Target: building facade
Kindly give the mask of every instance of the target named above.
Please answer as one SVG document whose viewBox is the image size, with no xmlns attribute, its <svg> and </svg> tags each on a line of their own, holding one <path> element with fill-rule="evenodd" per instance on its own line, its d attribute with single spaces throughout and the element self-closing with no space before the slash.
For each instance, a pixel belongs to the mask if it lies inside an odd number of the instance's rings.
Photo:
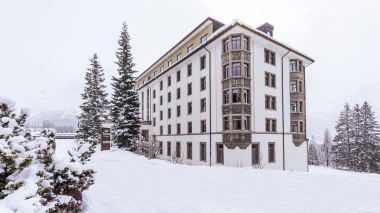
<svg viewBox="0 0 380 213">
<path fill-rule="evenodd" d="M 139 94 L 143 137 L 158 140 L 160 144 L 160 158 L 169 159 L 173 155 L 180 156 L 185 164 L 194 165 L 223 165 L 235 167 L 261 167 L 276 169 L 307 171 L 306 105 L 305 76 L 305 67 L 315 61 L 310 57 L 273 38 L 274 27 L 266 22 L 257 29 L 235 19 L 231 24 L 225 25 L 211 18 L 208 18 L 198 26 L 137 78 L 136 89 Z"/>
</svg>

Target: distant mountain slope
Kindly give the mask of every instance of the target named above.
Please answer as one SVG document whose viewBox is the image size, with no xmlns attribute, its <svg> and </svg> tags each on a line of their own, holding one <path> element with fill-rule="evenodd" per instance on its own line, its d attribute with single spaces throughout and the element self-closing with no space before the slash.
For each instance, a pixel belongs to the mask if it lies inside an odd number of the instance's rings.
<svg viewBox="0 0 380 213">
<path fill-rule="evenodd" d="M 27 124 L 41 126 L 44 120 L 49 120 L 54 123 L 55 126 L 77 126 L 78 120 L 76 116 L 78 115 L 78 112 L 77 112 L 73 110 L 69 111 L 65 111 L 61 110 L 62 111 L 56 110 L 58 111 L 45 111 L 35 114 L 31 116 L 27 119 Z"/>
</svg>

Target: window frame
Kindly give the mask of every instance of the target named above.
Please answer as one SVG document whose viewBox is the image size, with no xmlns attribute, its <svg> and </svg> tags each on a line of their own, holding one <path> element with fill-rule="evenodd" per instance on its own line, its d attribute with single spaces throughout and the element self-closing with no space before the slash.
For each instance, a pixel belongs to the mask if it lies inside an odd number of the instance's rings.
<svg viewBox="0 0 380 213">
<path fill-rule="evenodd" d="M 206 81 L 206 76 L 205 76 L 201 78 L 200 81 L 200 91 L 205 91 L 206 89 L 207 84 Z"/>
<path fill-rule="evenodd" d="M 171 85 L 171 76 L 168 76 L 168 80 L 167 78 L 168 82 L 167 84 L 169 88 Z"/>
<path fill-rule="evenodd" d="M 192 132 L 192 123 L 193 122 L 189 121 L 187 126 L 188 132 L 187 130 L 188 134 L 192 134 L 193 130 Z"/>
<path fill-rule="evenodd" d="M 193 114 L 192 113 L 192 102 L 188 102 L 187 107 L 188 116 L 189 115 Z"/>
<path fill-rule="evenodd" d="M 207 105 L 206 98 L 202 98 L 200 101 L 200 110 L 201 114 L 202 112 L 206 112 L 207 110 Z"/>
<path fill-rule="evenodd" d="M 181 88 L 177 88 L 177 95 L 176 93 L 177 97 L 177 100 L 181 98 Z"/>
<path fill-rule="evenodd" d="M 253 142 L 251 145 L 251 164 L 254 165 L 259 165 L 260 163 L 260 143 L 258 142 Z M 258 146 L 257 147 L 255 150 L 257 150 L 257 162 L 254 162 L 254 152 L 253 154 L 254 150 L 254 146 Z"/>
<path fill-rule="evenodd" d="M 268 142 L 268 163 L 275 163 L 276 161 L 276 155 L 275 142 Z M 270 145 L 273 145 L 273 150 L 272 148 L 273 152 L 273 159 L 271 159 L 271 150 Z"/>
<path fill-rule="evenodd" d="M 188 46 L 187 49 L 187 53 L 189 53 L 193 51 L 193 44 L 192 44 Z"/>
<path fill-rule="evenodd" d="M 208 33 L 205 34 L 205 35 L 200 38 L 200 44 L 202 44 L 206 42 L 208 38 Z"/>
<path fill-rule="evenodd" d="M 167 141 L 167 156 L 171 156 L 171 150 L 172 152 L 171 147 L 171 141 Z"/>
<path fill-rule="evenodd" d="M 177 134 L 180 134 L 181 132 L 181 124 L 179 123 L 178 122 L 176 126 L 177 128 Z"/>
<path fill-rule="evenodd" d="M 215 146 L 216 150 L 215 149 L 216 153 L 216 158 L 215 160 L 216 164 L 220 164 L 224 165 L 224 147 L 223 143 L 217 142 Z M 222 151 L 220 153 L 220 146 L 221 148 Z"/>
<path fill-rule="evenodd" d="M 206 55 L 204 55 L 200 57 L 200 70 L 202 70 L 206 68 Z"/>
<path fill-rule="evenodd" d="M 207 127 L 206 120 L 204 119 L 200 121 L 201 123 L 200 127 L 201 125 L 201 131 L 199 132 L 203 133 L 207 132 Z"/>
<path fill-rule="evenodd" d="M 207 162 L 207 149 L 206 142 L 200 142 L 200 147 L 199 145 L 200 149 L 200 153 L 199 151 L 200 155 L 199 155 L 200 157 L 200 161 Z M 202 147 L 203 145 L 204 150 L 203 152 Z"/>
<path fill-rule="evenodd" d="M 192 75 L 192 63 L 191 63 L 187 65 L 187 75 L 188 77 Z"/>
<path fill-rule="evenodd" d="M 266 48 L 264 48 L 264 62 L 268 64 L 270 64 L 276 66 L 276 54 L 275 52 L 270 50 Z M 273 55 L 273 59 L 272 57 Z"/>
<path fill-rule="evenodd" d="M 192 146 L 192 142 L 187 142 L 187 149 L 186 147 L 187 153 L 187 157 L 186 155 L 187 159 L 192 160 L 192 151 L 193 147 Z"/>
<path fill-rule="evenodd" d="M 177 61 L 181 60 L 182 56 L 182 52 L 178 54 L 177 55 Z"/>
<path fill-rule="evenodd" d="M 192 95 L 192 83 L 188 83 L 187 88 L 187 96 L 188 96 Z"/>
</svg>

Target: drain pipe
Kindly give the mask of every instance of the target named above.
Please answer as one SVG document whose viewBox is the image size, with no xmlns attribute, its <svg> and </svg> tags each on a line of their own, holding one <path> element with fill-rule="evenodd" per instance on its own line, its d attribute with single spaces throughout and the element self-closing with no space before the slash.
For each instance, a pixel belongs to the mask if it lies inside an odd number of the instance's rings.
<svg viewBox="0 0 380 213">
<path fill-rule="evenodd" d="M 211 166 L 211 149 L 212 151 L 211 144 L 212 137 L 211 132 L 211 103 L 212 105 L 211 98 L 211 54 L 209 50 L 204 46 L 203 48 L 208 52 L 209 56 L 209 68 L 208 66 L 209 72 L 209 104 L 209 154 L 210 168 Z"/>
<path fill-rule="evenodd" d="M 282 135 L 283 145 L 282 143 L 283 147 L 283 170 L 285 170 L 285 147 L 284 132 L 284 128 L 285 130 L 284 125 L 284 80 L 283 59 L 290 51 L 289 49 L 288 51 L 281 59 L 282 79 L 281 83 L 282 81 Z"/>
</svg>

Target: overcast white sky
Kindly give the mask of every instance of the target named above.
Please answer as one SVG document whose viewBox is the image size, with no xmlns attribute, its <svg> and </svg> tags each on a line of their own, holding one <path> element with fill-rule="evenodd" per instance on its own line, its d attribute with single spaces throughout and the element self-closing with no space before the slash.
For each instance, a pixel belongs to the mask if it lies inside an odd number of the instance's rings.
<svg viewBox="0 0 380 213">
<path fill-rule="evenodd" d="M 275 26 L 274 37 L 307 54 L 317 61 L 307 68 L 307 105 L 308 113 L 320 113 L 328 109 L 334 100 L 348 95 L 367 85 L 380 83 L 379 65 L 380 35 L 380 1 L 301 1 L 297 0 L 259 1 L 250 0 L 244 1 L 233 0 L 227 1 L 186 1 L 168 0 L 134 1 L 130 0 L 96 1 L 12 1 L 0 0 L 0 95 L 14 99 L 20 106 L 29 108 L 33 111 L 55 109 L 76 109 L 81 102 L 80 96 L 86 70 L 89 66 L 89 59 L 96 51 L 105 70 L 107 82 L 116 73 L 115 52 L 123 20 L 127 22 L 131 39 L 132 51 L 137 70 L 143 71 L 207 17 L 211 17 L 226 24 L 238 19 L 256 28 L 263 23 L 268 22 Z"/>
</svg>

